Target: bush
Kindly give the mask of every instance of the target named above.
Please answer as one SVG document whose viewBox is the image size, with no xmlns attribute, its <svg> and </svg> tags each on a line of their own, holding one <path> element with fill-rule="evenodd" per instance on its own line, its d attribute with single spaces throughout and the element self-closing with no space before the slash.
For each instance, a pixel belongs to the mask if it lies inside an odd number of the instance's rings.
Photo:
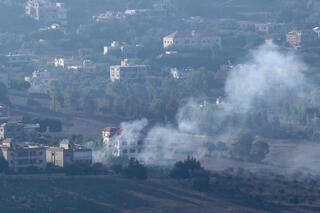
<svg viewBox="0 0 320 213">
<path fill-rule="evenodd" d="M 34 123 L 39 123 L 40 125 L 40 129 L 39 127 L 38 131 L 44 133 L 48 128 L 50 131 L 51 132 L 60 132 L 62 129 L 62 124 L 60 120 L 56 119 L 53 119 L 45 118 L 43 119 L 36 119 L 35 118 Z"/>
<path fill-rule="evenodd" d="M 261 162 L 266 156 L 269 152 L 269 147 L 268 143 L 267 143 L 263 141 L 258 141 L 254 142 L 251 148 L 250 154 L 250 158 L 249 160 L 253 162 Z"/>
<path fill-rule="evenodd" d="M 194 170 L 204 170 L 201 166 L 199 161 L 198 161 L 194 158 L 188 157 L 187 159 L 182 162 L 180 161 L 175 164 L 169 175 L 170 177 L 180 179 L 186 179 L 191 178 L 191 174 L 190 173 Z"/>
<path fill-rule="evenodd" d="M 147 179 L 147 168 L 141 164 L 140 164 L 138 160 L 132 159 L 130 159 L 129 164 L 127 167 L 122 170 L 124 176 L 128 178 L 134 178 L 138 179 L 143 180 Z"/>
<path fill-rule="evenodd" d="M 7 160 L 5 160 L 2 156 L 0 159 L 0 173 L 4 173 L 8 172 L 9 168 Z"/>
<path fill-rule="evenodd" d="M 26 90 L 30 88 L 30 83 L 24 80 L 12 80 L 10 83 L 12 89 L 21 90 Z"/>
<path fill-rule="evenodd" d="M 85 164 L 71 163 L 73 164 L 68 164 L 68 165 L 64 167 L 65 174 L 68 175 L 88 175 L 92 174 L 92 167 L 91 169 L 90 165 Z"/>
<path fill-rule="evenodd" d="M 117 174 L 122 174 L 123 172 L 123 168 L 121 164 L 115 164 L 110 167 L 111 171 L 112 171 Z"/>
<path fill-rule="evenodd" d="M 191 172 L 192 182 L 192 187 L 197 190 L 202 191 L 208 191 L 210 186 L 210 178 L 208 172 L 204 170 L 194 170 Z"/>
</svg>

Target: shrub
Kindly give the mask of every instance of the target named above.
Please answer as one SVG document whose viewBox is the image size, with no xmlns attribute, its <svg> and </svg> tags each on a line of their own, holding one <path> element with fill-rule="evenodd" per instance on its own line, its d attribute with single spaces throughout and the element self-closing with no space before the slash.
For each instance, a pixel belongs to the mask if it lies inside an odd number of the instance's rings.
<svg viewBox="0 0 320 213">
<path fill-rule="evenodd" d="M 129 164 L 127 167 L 123 169 L 123 175 L 128 178 L 134 178 L 138 179 L 143 180 L 147 179 L 147 168 L 141 164 L 140 164 L 138 160 L 132 159 L 130 159 Z"/>
<path fill-rule="evenodd" d="M 210 178 L 208 172 L 204 170 L 194 170 L 191 172 L 192 182 L 192 187 L 197 190 L 202 191 L 208 191 L 210 186 Z"/>
<path fill-rule="evenodd" d="M 0 173 L 4 173 L 8 172 L 9 168 L 7 160 L 5 160 L 2 156 L 0 159 Z"/>
<path fill-rule="evenodd" d="M 169 175 L 170 177 L 180 179 L 187 179 L 191 177 L 190 171 L 191 172 L 194 170 L 203 170 L 203 168 L 201 166 L 199 161 L 198 161 L 194 158 L 188 157 L 187 159 L 182 162 L 180 161 L 175 164 Z"/>
</svg>

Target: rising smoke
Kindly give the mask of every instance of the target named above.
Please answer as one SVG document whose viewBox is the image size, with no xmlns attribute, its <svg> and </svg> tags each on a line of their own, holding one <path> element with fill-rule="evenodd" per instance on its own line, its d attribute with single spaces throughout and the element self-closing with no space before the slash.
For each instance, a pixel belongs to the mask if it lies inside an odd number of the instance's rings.
<svg viewBox="0 0 320 213">
<path fill-rule="evenodd" d="M 227 142 L 228 138 L 235 137 L 233 130 L 226 130 L 221 134 L 212 137 L 202 136 L 205 132 L 201 123 L 205 123 L 213 129 L 221 125 L 235 113 L 240 112 L 244 114 L 254 109 L 259 105 L 275 107 L 284 101 L 291 103 L 304 102 L 310 93 L 311 85 L 306 79 L 303 74 L 308 68 L 298 57 L 291 53 L 281 51 L 277 46 L 268 44 L 260 47 L 249 54 L 249 60 L 240 65 L 237 65 L 229 74 L 226 82 L 225 93 L 222 103 L 218 106 L 214 103 L 210 103 L 200 106 L 199 102 L 192 98 L 182 107 L 178 111 L 176 118 L 176 125 L 168 124 L 159 124 L 152 127 L 148 132 L 144 139 L 145 150 L 138 155 L 138 159 L 149 165 L 167 165 L 186 158 L 187 154 L 201 160 L 207 154 L 207 143 L 213 143 L 218 139 L 223 137 Z M 125 127 L 124 135 L 130 143 L 136 143 L 139 137 L 139 133 L 147 126 L 148 120 L 144 119 L 139 121 L 121 123 L 121 127 Z M 101 156 L 106 153 L 100 150 L 97 154 Z M 243 122 L 238 125 L 245 125 Z"/>
</svg>

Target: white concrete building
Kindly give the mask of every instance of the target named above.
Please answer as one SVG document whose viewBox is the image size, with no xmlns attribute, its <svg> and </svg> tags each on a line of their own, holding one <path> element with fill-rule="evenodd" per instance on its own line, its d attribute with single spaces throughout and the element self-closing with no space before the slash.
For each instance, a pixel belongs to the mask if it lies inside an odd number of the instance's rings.
<svg viewBox="0 0 320 213">
<path fill-rule="evenodd" d="M 118 65 L 110 66 L 110 80 L 113 82 L 117 81 L 115 80 L 123 81 L 132 80 L 136 80 L 144 78 L 148 75 L 149 66 L 145 65 L 136 65 L 133 60 L 127 59 L 123 59 L 125 60 L 121 61 L 121 65 Z"/>
<path fill-rule="evenodd" d="M 117 158 L 122 157 L 126 157 L 129 159 L 133 158 L 137 158 L 137 155 L 142 152 L 143 148 L 143 144 L 142 142 L 143 136 L 141 132 L 141 137 L 137 139 L 137 138 L 133 139 L 131 133 L 126 134 L 126 129 L 114 128 L 110 127 L 106 127 L 102 132 L 103 141 L 105 145 L 109 155 L 110 156 Z"/>
<path fill-rule="evenodd" d="M 121 12 L 106 11 L 105 13 L 102 13 L 92 17 L 94 21 L 99 22 L 107 23 L 111 21 L 118 20 L 125 20 L 126 18 L 125 14 Z"/>
<path fill-rule="evenodd" d="M 185 79 L 189 77 L 190 77 L 191 73 L 192 73 L 193 69 L 187 69 L 187 68 L 185 69 L 171 68 L 170 71 L 171 76 L 175 79 Z"/>
<path fill-rule="evenodd" d="M 192 30 L 188 30 L 190 31 L 177 31 L 163 38 L 163 48 L 166 49 L 209 49 L 217 47 L 220 48 L 221 46 L 221 38 L 210 32 L 204 31 Z"/>
<path fill-rule="evenodd" d="M 112 41 L 114 42 L 111 42 L 110 46 L 104 46 L 104 50 L 103 54 L 106 55 L 107 55 L 113 52 L 123 52 L 124 48 L 124 46 L 123 45 L 119 45 L 121 44 L 117 41 Z"/>
</svg>

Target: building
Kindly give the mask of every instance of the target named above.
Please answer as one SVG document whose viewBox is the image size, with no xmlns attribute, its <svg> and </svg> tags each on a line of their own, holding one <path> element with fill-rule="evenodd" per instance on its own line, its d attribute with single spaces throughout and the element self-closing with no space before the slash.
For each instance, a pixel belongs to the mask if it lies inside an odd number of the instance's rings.
<svg viewBox="0 0 320 213">
<path fill-rule="evenodd" d="M 0 140 L 9 138 L 13 138 L 17 140 L 23 140 L 24 138 L 24 127 L 23 123 L 17 122 L 8 122 L 0 125 Z"/>
<path fill-rule="evenodd" d="M 95 72 L 97 68 L 96 64 L 92 61 L 90 60 L 83 60 L 82 65 L 82 71 L 87 72 Z"/>
<path fill-rule="evenodd" d="M 65 139 L 60 142 L 60 146 L 58 147 L 51 147 L 47 148 L 46 153 L 46 161 L 47 163 L 51 163 L 56 166 L 61 167 L 63 167 L 69 164 L 76 163 L 86 164 L 91 165 L 92 163 L 92 150 L 79 145 L 74 144 L 68 140 Z"/>
<path fill-rule="evenodd" d="M 7 71 L 2 68 L 0 68 L 0 83 L 4 84 L 6 87 L 7 88 L 11 87 L 10 86 L 9 79 L 9 75 Z"/>
<path fill-rule="evenodd" d="M 318 43 L 319 39 L 318 35 L 315 31 L 311 30 L 296 30 L 289 32 L 286 36 L 286 40 L 290 45 L 292 47 L 296 49 L 305 46 L 309 46 L 314 45 L 317 41 Z"/>
<path fill-rule="evenodd" d="M 269 22 L 265 23 L 260 23 L 249 21 L 238 21 L 237 24 L 240 30 L 247 31 L 254 31 L 263 33 L 267 34 L 272 33 L 277 33 L 282 32 L 285 26 L 283 23 L 273 23 Z"/>
<path fill-rule="evenodd" d="M 54 66 L 58 68 L 62 68 L 66 70 L 69 70 L 77 72 L 83 71 L 86 72 L 95 72 L 96 70 L 96 64 L 94 63 L 90 60 L 83 60 L 71 58 L 55 58 L 54 61 Z"/>
<path fill-rule="evenodd" d="M 176 68 L 171 68 L 170 71 L 171 76 L 175 79 L 186 79 L 190 77 L 192 73 L 193 69 L 182 69 L 180 70 Z"/>
<path fill-rule="evenodd" d="M 125 20 L 126 18 L 125 14 L 121 12 L 106 11 L 105 13 L 102 13 L 92 17 L 94 21 L 98 22 L 107 23 L 111 22 L 112 21 L 119 20 L 117 21 Z"/>
<path fill-rule="evenodd" d="M 21 66 L 26 65 L 31 63 L 33 59 L 33 56 L 29 54 L 9 54 L 5 56 L 6 58 L 7 63 L 9 67 Z"/>
<path fill-rule="evenodd" d="M 103 141 L 107 150 L 108 155 L 117 158 L 122 157 L 126 157 L 129 159 L 133 158 L 137 158 L 137 155 L 142 152 L 143 148 L 143 143 L 144 133 L 139 133 L 138 138 L 133 139 L 131 133 L 127 134 L 126 129 L 123 129 L 111 127 L 106 127 L 102 132 Z"/>
<path fill-rule="evenodd" d="M 269 23 L 256 23 L 255 26 L 255 30 L 258 32 L 267 33 L 265 34 L 274 33 L 279 33 L 282 29 L 284 25 L 285 24 L 277 23 L 271 23 L 267 22 Z"/>
<path fill-rule="evenodd" d="M 125 59 L 122 62 L 121 60 L 121 65 L 110 66 L 110 80 L 113 82 L 118 81 L 116 80 L 122 81 L 137 80 L 145 78 L 148 74 L 149 66 L 145 65 L 136 65 L 133 60 Z"/>
<path fill-rule="evenodd" d="M 2 144 L 0 147 L 0 156 L 4 158 L 4 159 L 8 161 L 9 168 L 14 171 L 23 171 L 31 167 L 35 167 L 39 169 L 45 169 L 46 167 L 46 149 L 43 147 L 38 146 L 31 143 L 18 143 L 11 139 L 7 139 L 2 142 Z"/>
<path fill-rule="evenodd" d="M 38 70 L 33 72 L 32 77 L 25 77 L 25 81 L 29 82 L 30 84 L 29 92 L 33 93 L 48 94 L 49 92 L 49 82 L 51 78 L 51 73 L 46 70 Z"/>
<path fill-rule="evenodd" d="M 81 67 L 83 62 L 79 59 L 76 59 L 72 57 L 73 58 L 55 58 L 54 61 L 54 66 L 56 67 L 60 67 L 65 69 L 69 69 L 69 68 L 74 66 Z"/>
<path fill-rule="evenodd" d="M 112 127 L 105 127 L 107 128 L 103 129 L 102 134 L 103 142 L 104 144 L 108 144 L 110 143 L 110 139 L 119 133 L 120 128 Z"/>
<path fill-rule="evenodd" d="M 10 113 L 10 111 L 8 107 L 3 105 L 0 105 L 0 123 L 4 123 L 8 122 Z"/>
<path fill-rule="evenodd" d="M 42 0 L 28 0 L 28 1 L 25 8 L 26 10 L 26 14 L 32 18 L 43 23 L 47 25 L 56 24 L 58 24 L 65 27 L 67 24 L 67 10 L 64 5 L 63 3 L 54 3 L 50 1 Z"/>
<path fill-rule="evenodd" d="M 218 47 L 220 48 L 221 46 L 221 38 L 218 36 L 210 32 L 204 31 L 194 30 L 191 30 L 187 31 L 177 31 L 163 38 L 163 48 L 166 49 L 210 49 Z"/>
<path fill-rule="evenodd" d="M 124 46 L 122 45 L 120 45 L 120 43 L 116 41 L 112 41 L 114 42 L 111 42 L 110 46 L 104 46 L 104 50 L 103 54 L 106 55 L 114 53 L 122 53 L 124 49 Z"/>
</svg>

